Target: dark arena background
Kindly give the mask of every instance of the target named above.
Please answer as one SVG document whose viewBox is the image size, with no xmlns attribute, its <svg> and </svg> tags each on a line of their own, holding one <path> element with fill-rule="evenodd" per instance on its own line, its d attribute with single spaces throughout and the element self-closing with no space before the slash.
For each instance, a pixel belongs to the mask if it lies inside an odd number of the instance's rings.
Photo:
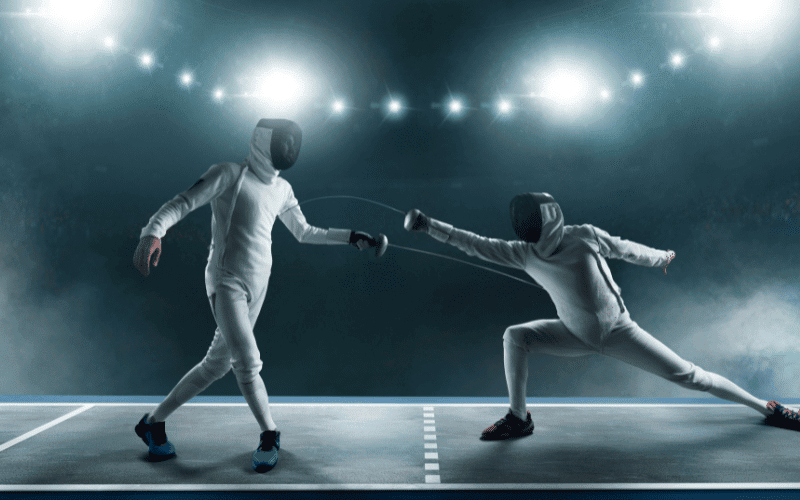
<svg viewBox="0 0 800 500">
<path fill-rule="evenodd" d="M 800 405 L 800 4 L 790 0 L 525 1 L 521 0 L 71 1 L 0 0 L 0 497 L 186 498 L 483 498 L 790 498 L 800 490 L 800 432 L 768 426 L 754 410 L 683 387 L 608 357 L 530 355 L 527 403 L 536 426 L 533 436 L 499 442 L 479 441 L 480 433 L 509 410 L 502 335 L 508 326 L 557 316 L 552 300 L 523 271 L 487 263 L 404 227 L 404 213 L 412 209 L 483 236 L 514 240 L 508 202 L 520 192 L 548 192 L 559 202 L 567 224 L 591 224 L 619 237 L 677 253 L 668 273 L 609 259 L 609 266 L 634 321 L 684 358 L 726 377 L 760 399 Z M 244 161 L 253 129 L 260 118 L 289 118 L 303 129 L 302 151 L 295 166 L 284 172 L 310 225 L 385 234 L 390 245 L 382 257 L 349 246 L 301 245 L 280 221 L 274 225 L 270 287 L 254 331 L 275 421 L 282 432 L 281 460 L 269 474 L 255 474 L 249 464 L 260 431 L 231 372 L 173 414 L 165 426 L 178 457 L 155 464 L 132 429 L 206 353 L 216 328 L 203 278 L 211 235 L 211 206 L 195 209 L 165 234 L 159 265 L 145 279 L 131 263 L 142 229 L 160 206 L 189 187 L 215 163 Z"/>
</svg>

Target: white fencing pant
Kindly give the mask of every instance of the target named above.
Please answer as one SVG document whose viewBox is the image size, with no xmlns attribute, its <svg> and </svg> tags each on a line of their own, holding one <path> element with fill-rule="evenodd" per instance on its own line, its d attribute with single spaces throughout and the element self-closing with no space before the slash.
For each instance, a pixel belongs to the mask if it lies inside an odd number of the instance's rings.
<svg viewBox="0 0 800 500">
<path fill-rule="evenodd" d="M 257 297 L 252 297 L 249 290 L 240 279 L 226 274 L 215 287 L 209 299 L 213 314 L 218 326 L 210 346 L 203 360 L 187 373 L 154 412 L 152 417 L 154 421 L 163 421 L 180 406 L 201 392 L 232 369 L 240 389 L 260 426 L 262 431 L 275 428 L 269 409 L 266 390 L 260 374 L 263 365 L 253 330 L 266 295 L 266 286 Z"/>
<path fill-rule="evenodd" d="M 232 368 L 237 380 L 240 384 L 250 384 L 258 376 L 263 366 L 253 330 L 266 295 L 266 289 L 263 290 L 259 297 L 251 297 L 248 290 L 238 277 L 229 276 L 223 279 L 221 283 L 215 285 L 215 292 L 209 298 L 213 314 L 218 326 L 213 339 L 205 357 L 201 362 L 201 366 L 213 377 L 220 378 Z"/>
<path fill-rule="evenodd" d="M 625 310 L 599 349 L 592 347 L 568 330 L 561 320 L 538 320 L 509 327 L 504 333 L 505 369 L 512 409 L 517 416 L 524 416 L 527 375 L 527 353 L 542 353 L 565 357 L 572 357 L 598 353 L 615 358 L 692 390 L 707 391 L 718 397 L 747 405 L 766 415 L 766 402 L 756 398 L 720 375 L 705 370 L 681 357 L 630 319 L 629 313 Z"/>
</svg>

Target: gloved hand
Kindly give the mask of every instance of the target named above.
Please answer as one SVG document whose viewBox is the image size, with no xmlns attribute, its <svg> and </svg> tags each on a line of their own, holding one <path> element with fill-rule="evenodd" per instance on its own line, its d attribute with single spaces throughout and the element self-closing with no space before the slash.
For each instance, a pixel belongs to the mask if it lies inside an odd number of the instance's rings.
<svg viewBox="0 0 800 500">
<path fill-rule="evenodd" d="M 378 242 L 367 233 L 361 232 L 351 231 L 349 242 L 351 245 L 360 250 L 364 250 L 364 249 L 377 246 Z"/>
<path fill-rule="evenodd" d="M 161 253 L 161 240 L 154 236 L 143 236 L 140 240 L 134 254 L 133 261 L 134 265 L 145 277 L 149 276 L 149 265 L 152 259 L 153 266 L 157 266 Z"/>
<path fill-rule="evenodd" d="M 406 214 L 404 222 L 404 228 L 409 231 L 428 232 L 428 217 L 423 214 L 422 212 L 417 209 L 412 209 Z"/>
<path fill-rule="evenodd" d="M 668 250 L 669 254 L 669 259 L 667 263 L 664 267 L 664 272 L 666 276 L 667 273 L 667 268 L 668 266 L 675 257 L 675 252 L 671 250 Z"/>
</svg>

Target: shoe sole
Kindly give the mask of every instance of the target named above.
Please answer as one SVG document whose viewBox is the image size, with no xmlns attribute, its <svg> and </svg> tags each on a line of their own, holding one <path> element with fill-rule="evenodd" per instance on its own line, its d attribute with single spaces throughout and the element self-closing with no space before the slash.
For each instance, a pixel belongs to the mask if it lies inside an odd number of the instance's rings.
<svg viewBox="0 0 800 500">
<path fill-rule="evenodd" d="M 265 473 L 273 469 L 275 465 L 271 466 L 263 464 L 262 464 L 254 468 L 255 472 L 260 473 Z"/>
<path fill-rule="evenodd" d="M 158 455 L 151 453 L 149 453 L 148 457 L 148 461 L 151 462 L 160 462 L 168 460 L 177 456 L 175 453 L 167 455 Z"/>
<path fill-rule="evenodd" d="M 487 441 L 498 441 L 518 438 L 525 437 L 532 435 L 534 430 L 532 427 L 530 430 L 527 430 L 517 435 L 503 437 L 501 436 L 496 437 L 488 436 L 481 435 L 480 440 Z"/>
<path fill-rule="evenodd" d="M 794 420 L 788 419 L 782 417 L 778 417 L 770 416 L 765 419 L 765 424 L 771 426 L 784 429 L 791 430 L 800 431 L 800 422 Z"/>
</svg>

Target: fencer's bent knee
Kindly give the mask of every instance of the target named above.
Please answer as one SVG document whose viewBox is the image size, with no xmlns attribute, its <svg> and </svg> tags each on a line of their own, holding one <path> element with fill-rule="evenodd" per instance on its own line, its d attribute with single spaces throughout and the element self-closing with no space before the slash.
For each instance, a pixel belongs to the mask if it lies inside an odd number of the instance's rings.
<svg viewBox="0 0 800 500">
<path fill-rule="evenodd" d="M 260 359 L 256 358 L 257 359 L 240 362 L 235 362 L 232 367 L 233 371 L 238 383 L 243 384 L 249 384 L 253 382 L 259 374 L 262 368 L 263 364 Z"/>
<path fill-rule="evenodd" d="M 203 378 L 210 382 L 218 380 L 224 376 L 231 368 L 231 363 L 229 359 L 214 359 L 207 356 L 200 362 L 200 371 Z"/>
<path fill-rule="evenodd" d="M 692 390 L 705 391 L 709 391 L 713 386 L 712 378 L 711 375 L 700 367 L 692 363 L 690 369 L 686 372 L 674 374 L 668 377 L 669 380 L 677 384 Z"/>
<path fill-rule="evenodd" d="M 520 349 L 527 352 L 525 337 L 525 333 L 523 329 L 512 326 L 505 329 L 503 340 L 504 349 L 514 349 L 512 348 Z"/>
</svg>

